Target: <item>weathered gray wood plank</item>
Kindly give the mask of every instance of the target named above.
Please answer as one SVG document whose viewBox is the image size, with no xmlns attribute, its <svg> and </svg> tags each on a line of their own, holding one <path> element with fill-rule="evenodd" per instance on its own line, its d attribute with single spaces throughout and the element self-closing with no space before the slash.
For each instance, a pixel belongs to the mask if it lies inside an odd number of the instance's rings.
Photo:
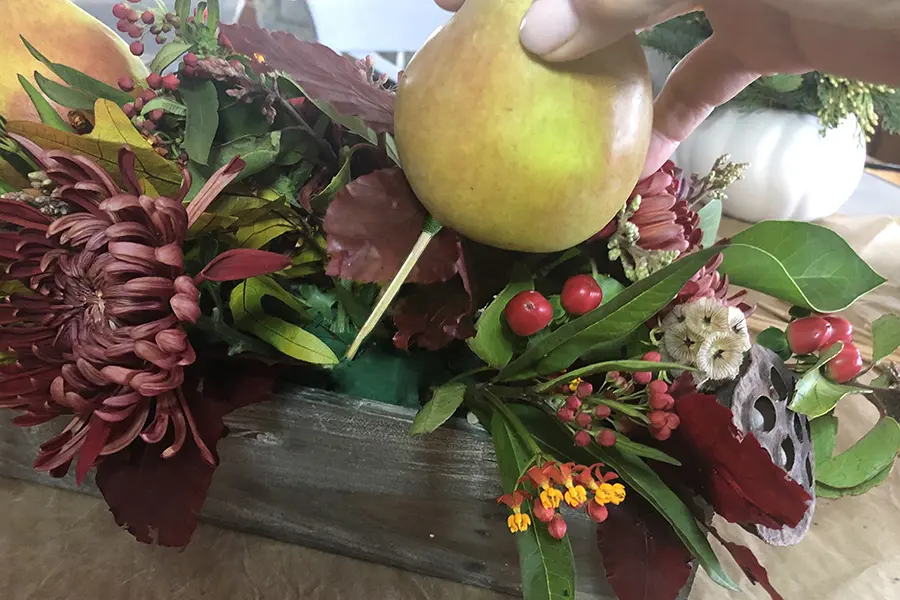
<svg viewBox="0 0 900 600">
<path fill-rule="evenodd" d="M 217 471 L 202 516 L 204 520 L 235 529 L 314 548 L 519 595 L 519 568 L 514 542 L 505 525 L 506 509 L 494 501 L 500 492 L 493 449 L 487 433 L 458 419 L 428 437 L 409 438 L 408 430 L 413 414 L 410 410 L 297 387 L 279 394 L 274 401 L 240 410 L 227 419 L 232 434 L 219 445 L 222 463 Z M 57 481 L 30 468 L 39 443 L 49 437 L 47 429 L 19 429 L 4 419 L 0 424 L 0 474 L 69 489 L 77 489 L 71 476 Z M 589 600 L 612 600 L 614 596 L 604 582 L 592 523 L 571 513 L 567 519 L 579 571 L 578 598 Z M 91 481 L 77 491 L 99 495 Z"/>
</svg>

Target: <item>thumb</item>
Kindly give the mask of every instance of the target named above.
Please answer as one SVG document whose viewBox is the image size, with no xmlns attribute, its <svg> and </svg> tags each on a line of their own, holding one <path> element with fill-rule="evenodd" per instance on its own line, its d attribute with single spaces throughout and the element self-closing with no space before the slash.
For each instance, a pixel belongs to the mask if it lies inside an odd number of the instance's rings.
<svg viewBox="0 0 900 600">
<path fill-rule="evenodd" d="M 716 107 L 729 101 L 761 75 L 746 68 L 734 55 L 722 47 L 717 37 L 713 35 L 697 47 L 682 60 L 671 73 L 654 104 L 654 123 L 651 141 L 642 178 L 651 175 L 661 167 L 674 151 L 711 113 Z"/>
</svg>

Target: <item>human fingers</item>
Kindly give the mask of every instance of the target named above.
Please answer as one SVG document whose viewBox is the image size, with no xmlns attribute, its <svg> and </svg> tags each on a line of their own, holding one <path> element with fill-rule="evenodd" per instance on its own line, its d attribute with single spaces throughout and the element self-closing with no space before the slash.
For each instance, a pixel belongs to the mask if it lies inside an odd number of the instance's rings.
<svg viewBox="0 0 900 600">
<path fill-rule="evenodd" d="M 520 37 L 525 48 L 549 61 L 566 61 L 578 59 L 592 52 L 612 44 L 627 34 L 639 29 L 668 19 L 691 9 L 695 2 L 684 0 L 536 0 L 522 22 Z"/>
<path fill-rule="evenodd" d="M 642 178 L 653 174 L 671 155 L 680 143 L 686 139 L 709 115 L 716 107 L 730 100 L 761 75 L 745 67 L 742 62 L 722 45 L 714 34 L 687 55 L 676 67 L 669 76 L 654 104 L 654 127 Z"/>
<path fill-rule="evenodd" d="M 435 0 L 438 6 L 445 10 L 454 12 L 458 10 L 463 5 L 465 0 Z"/>
</svg>

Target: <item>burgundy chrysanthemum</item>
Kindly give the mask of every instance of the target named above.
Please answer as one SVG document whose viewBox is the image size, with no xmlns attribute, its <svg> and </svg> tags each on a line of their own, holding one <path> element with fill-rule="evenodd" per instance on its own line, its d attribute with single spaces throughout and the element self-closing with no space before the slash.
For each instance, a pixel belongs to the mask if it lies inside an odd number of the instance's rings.
<svg viewBox="0 0 900 600">
<path fill-rule="evenodd" d="M 738 307 L 748 318 L 754 311 L 756 307 L 745 302 L 747 291 L 743 289 L 733 294 L 730 293 L 730 287 L 727 275 L 722 275 L 718 270 L 724 259 L 723 254 L 719 253 L 714 256 L 700 271 L 685 284 L 670 305 L 660 314 L 665 314 L 674 306 L 691 302 L 705 298 L 713 298 L 723 305 Z"/>
<path fill-rule="evenodd" d="M 182 248 L 189 226 L 244 166 L 238 158 L 215 174 L 187 208 L 181 203 L 191 184 L 188 175 L 177 198 L 144 196 L 135 173 L 135 155 L 129 150 L 120 151 L 119 164 L 124 190 L 94 162 L 62 151 L 44 151 L 26 139 L 16 138 L 35 158 L 56 186 L 53 197 L 69 204 L 71 213 L 55 220 L 16 200 L 0 200 L 0 221 L 16 226 L 13 231 L 0 232 L 0 261 L 7 264 L 1 281 L 17 280 L 23 286 L 0 303 L 0 351 L 12 356 L 16 363 L 0 367 L 0 406 L 23 412 L 13 421 L 22 426 L 41 424 L 65 414 L 73 415 L 66 429 L 41 446 L 35 469 L 63 474 L 77 455 L 76 475 L 80 482 L 98 458 L 123 449 L 139 436 L 148 443 L 158 443 L 172 427 L 173 441 L 162 457 L 175 456 L 190 433 L 205 459 L 214 465 L 214 458 L 201 438 L 182 389 L 186 369 L 197 357 L 184 328 L 201 315 L 195 279 L 185 273 Z M 221 255 L 197 277 L 199 282 L 210 268 L 219 274 L 206 279 L 226 280 L 224 262 L 238 263 L 241 278 L 285 268 L 290 259 L 264 252 L 250 251 L 251 255 Z M 248 275 L 247 262 L 263 265 Z"/>
</svg>

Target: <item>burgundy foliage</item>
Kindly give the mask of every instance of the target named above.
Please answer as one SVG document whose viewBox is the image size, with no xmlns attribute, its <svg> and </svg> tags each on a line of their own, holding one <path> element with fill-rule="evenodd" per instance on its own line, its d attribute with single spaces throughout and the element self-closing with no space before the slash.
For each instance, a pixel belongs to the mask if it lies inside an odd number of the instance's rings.
<svg viewBox="0 0 900 600">
<path fill-rule="evenodd" d="M 783 600 L 782 596 L 775 590 L 769 580 L 768 574 L 765 568 L 761 566 L 758 560 L 750 549 L 737 543 L 729 542 L 723 539 L 716 533 L 715 535 L 732 556 L 748 578 L 755 584 L 761 585 L 769 594 L 772 600 Z"/>
<path fill-rule="evenodd" d="M 677 536 L 670 524 L 645 501 L 631 494 L 627 502 L 610 510 L 607 520 L 597 527 L 598 542 L 607 578 L 619 600 L 674 600 L 686 584 L 691 572 L 691 554 Z"/>
<path fill-rule="evenodd" d="M 722 517 L 732 522 L 744 524 L 759 524 L 770 528 L 795 527 L 805 515 L 810 497 L 801 486 L 789 478 L 783 470 L 774 464 L 766 451 L 751 433 L 743 437 L 732 422 L 732 412 L 720 404 L 715 396 L 695 393 L 676 399 L 676 411 L 680 419 L 679 438 L 692 452 L 696 466 L 700 468 L 704 477 L 704 495 Z"/>
<path fill-rule="evenodd" d="M 241 25 L 221 25 L 221 30 L 227 37 L 236 52 L 252 57 L 262 55 L 264 62 L 253 67 L 257 71 L 282 71 L 290 74 L 310 99 L 326 102 L 343 116 L 358 117 L 377 133 L 393 132 L 394 93 L 370 83 L 366 73 L 353 60 L 340 55 L 324 45 L 300 40 L 287 32 L 272 32 L 256 27 Z"/>
<path fill-rule="evenodd" d="M 280 271 L 289 267 L 292 263 L 290 257 L 271 252 L 246 248 L 239 248 L 226 251 L 215 258 L 199 273 L 199 279 L 219 282 L 240 280 Z"/>
<path fill-rule="evenodd" d="M 344 187 L 329 205 L 324 221 L 330 260 L 326 271 L 328 275 L 363 282 L 389 282 L 397 273 L 419 236 L 427 214 L 411 190 L 402 171 L 395 168 L 379 170 L 356 179 Z M 436 283 L 446 281 L 458 272 L 461 253 L 457 235 L 453 231 L 444 229 L 434 238 L 406 280 L 411 283 Z"/>
</svg>

